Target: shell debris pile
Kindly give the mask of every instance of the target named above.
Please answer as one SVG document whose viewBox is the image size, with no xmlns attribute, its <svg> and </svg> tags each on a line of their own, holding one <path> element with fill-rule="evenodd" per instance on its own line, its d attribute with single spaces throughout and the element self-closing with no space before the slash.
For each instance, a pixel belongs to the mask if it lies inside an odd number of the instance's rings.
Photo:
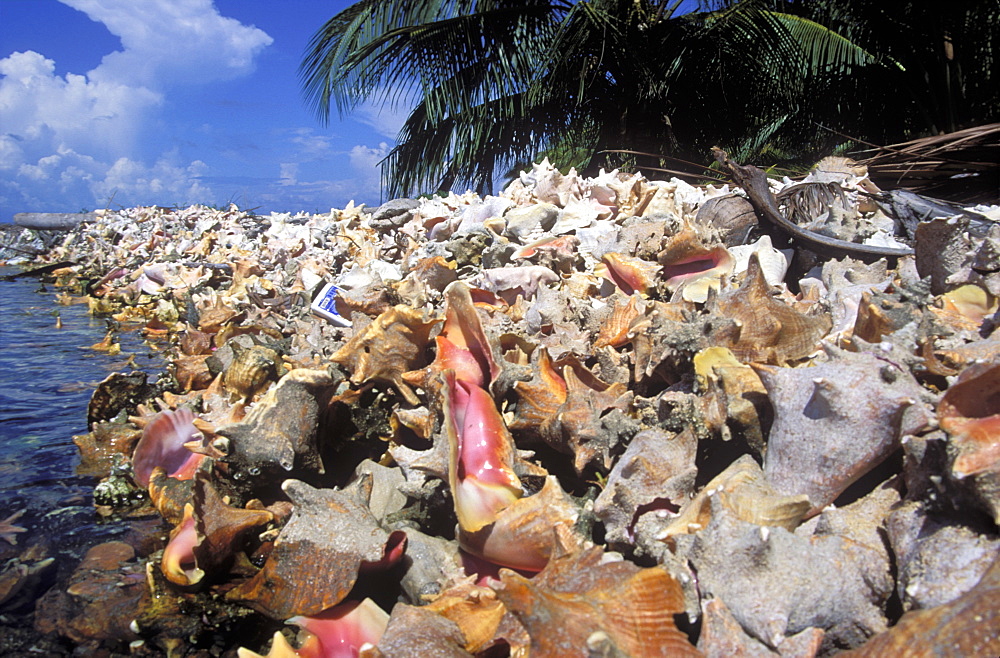
<svg viewBox="0 0 1000 658">
<path fill-rule="evenodd" d="M 130 614 L 83 635 L 66 602 L 87 603 L 87 586 L 55 587 L 38 604 L 47 628 L 90 647 L 129 648 L 134 655 L 401 656 L 768 656 L 887 655 L 1000 654 L 1000 342 L 997 338 L 1000 253 L 999 207 L 978 207 L 912 222 L 894 211 L 856 165 L 828 158 L 802 182 L 770 180 L 773 207 L 828 248 L 800 242 L 756 214 L 741 188 L 657 181 L 612 170 L 590 179 L 538 163 L 497 196 L 454 194 L 309 214 L 257 216 L 240 210 L 137 208 L 109 212 L 71 232 L 39 262 L 78 261 L 54 273 L 67 301 L 83 297 L 114 332 L 135 329 L 166 347 L 170 369 L 155 382 L 115 375 L 95 392 L 90 433 L 77 438 L 84 472 L 104 477 L 94 491 L 100 514 L 162 516 L 163 538 L 140 542 L 107 609 Z M 311 311 L 312 301 L 334 283 L 336 324 Z"/>
</svg>

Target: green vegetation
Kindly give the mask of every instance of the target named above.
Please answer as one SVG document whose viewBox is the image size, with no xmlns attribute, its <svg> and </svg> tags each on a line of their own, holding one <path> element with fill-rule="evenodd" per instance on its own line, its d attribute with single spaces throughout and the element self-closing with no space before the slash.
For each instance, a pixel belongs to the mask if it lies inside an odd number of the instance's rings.
<svg viewBox="0 0 1000 658">
<path fill-rule="evenodd" d="M 699 12 L 680 15 L 676 0 L 362 0 L 332 18 L 313 36 L 300 69 L 304 93 L 323 121 L 334 108 L 345 115 L 365 101 L 380 104 L 416 102 L 382 168 L 387 194 L 401 195 L 467 186 L 488 193 L 496 176 L 546 155 L 561 168 L 576 166 L 588 174 L 603 166 L 697 168 L 709 165 L 709 147 L 719 145 L 740 160 L 766 165 L 806 164 L 854 139 L 884 144 L 996 120 L 999 114 L 994 47 L 1000 28 L 1000 7 L 996 3 L 958 0 L 944 4 L 927 0 L 886 3 L 867 0 L 757 0 L 701 2 Z"/>
</svg>

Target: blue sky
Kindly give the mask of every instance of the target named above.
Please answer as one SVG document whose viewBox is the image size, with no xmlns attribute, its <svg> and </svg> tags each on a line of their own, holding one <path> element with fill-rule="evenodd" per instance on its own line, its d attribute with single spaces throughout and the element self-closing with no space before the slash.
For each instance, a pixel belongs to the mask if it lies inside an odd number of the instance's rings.
<svg viewBox="0 0 1000 658">
<path fill-rule="evenodd" d="M 299 0 L 0 0 L 0 222 L 9 222 L 15 212 L 36 211 L 72 212 L 109 206 L 234 203 L 261 211 L 325 211 L 354 202 L 379 203 L 379 161 L 391 148 L 404 114 L 366 105 L 343 121 L 335 113 L 324 127 L 303 100 L 296 73 L 309 37 L 329 18 L 351 3 L 346 0 L 323 2 Z"/>
</svg>

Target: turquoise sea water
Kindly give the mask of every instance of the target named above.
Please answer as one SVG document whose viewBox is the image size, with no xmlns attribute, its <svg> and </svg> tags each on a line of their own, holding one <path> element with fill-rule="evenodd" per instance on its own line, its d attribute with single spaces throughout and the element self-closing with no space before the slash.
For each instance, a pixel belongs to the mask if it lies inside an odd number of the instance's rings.
<svg viewBox="0 0 1000 658">
<path fill-rule="evenodd" d="M 124 361 L 133 353 L 137 364 L 154 378 L 163 361 L 137 334 L 120 333 L 123 353 L 115 356 L 85 348 L 101 341 L 108 331 L 106 320 L 90 317 L 86 304 L 63 306 L 55 302 L 55 289 L 45 287 L 38 279 L 24 277 L 9 281 L 0 280 L 0 521 L 21 509 L 25 512 L 15 523 L 29 529 L 18 536 L 18 547 L 43 542 L 55 552 L 61 568 L 73 568 L 75 559 L 90 546 L 128 531 L 126 523 L 101 521 L 94 512 L 91 493 L 96 480 L 75 475 L 79 457 L 71 436 L 87 432 L 87 406 L 95 386 L 112 372 L 130 370 Z M 0 266 L 0 275 L 14 273 L 14 269 Z M 62 328 L 56 328 L 57 315 L 62 321 Z"/>
</svg>

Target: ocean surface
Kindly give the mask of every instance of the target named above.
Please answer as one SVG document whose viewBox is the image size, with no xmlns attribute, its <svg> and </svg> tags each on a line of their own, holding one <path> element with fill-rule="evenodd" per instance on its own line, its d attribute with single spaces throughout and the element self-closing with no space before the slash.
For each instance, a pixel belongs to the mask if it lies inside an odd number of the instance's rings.
<svg viewBox="0 0 1000 658">
<path fill-rule="evenodd" d="M 60 569 L 72 568 L 89 546 L 118 537 L 130 529 L 126 522 L 98 518 L 92 503 L 92 489 L 97 480 L 75 474 L 80 457 L 71 437 L 87 432 L 87 407 L 94 388 L 111 373 L 132 369 L 125 361 L 134 354 L 137 367 L 149 373 L 151 382 L 162 368 L 163 358 L 135 332 L 118 334 L 123 353 L 114 356 L 87 348 L 107 336 L 107 321 L 89 316 L 87 304 L 59 305 L 55 299 L 57 290 L 40 282 L 37 278 L 23 277 L 10 281 L 0 280 L 0 522 L 21 509 L 25 513 L 14 522 L 29 530 L 18 535 L 18 547 L 41 543 L 48 546 L 60 564 Z M 0 267 L 0 276 L 18 271 L 12 267 Z"/>
</svg>

